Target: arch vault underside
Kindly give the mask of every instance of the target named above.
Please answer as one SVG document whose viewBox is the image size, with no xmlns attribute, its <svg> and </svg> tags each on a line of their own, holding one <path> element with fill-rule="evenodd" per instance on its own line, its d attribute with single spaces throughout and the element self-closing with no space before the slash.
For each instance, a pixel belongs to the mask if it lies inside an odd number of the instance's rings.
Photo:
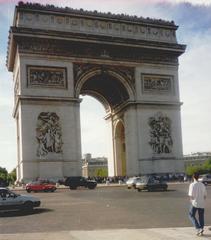
<svg viewBox="0 0 211 240">
<path fill-rule="evenodd" d="M 17 125 L 17 138 L 18 154 L 17 159 L 18 181 L 28 181 L 39 177 L 58 179 L 66 176 L 81 175 L 81 144 L 80 121 L 80 94 L 93 96 L 101 102 L 105 109 L 105 117 L 112 136 L 110 140 L 111 151 L 108 157 L 109 176 L 178 172 L 183 172 L 180 106 L 178 79 L 178 58 L 185 50 L 185 46 L 177 43 L 176 36 L 177 26 L 172 22 L 119 15 L 108 14 L 33 4 L 20 2 L 15 11 L 14 22 L 10 30 L 8 49 L 7 66 L 9 71 L 13 71 L 14 81 L 14 115 Z"/>
</svg>

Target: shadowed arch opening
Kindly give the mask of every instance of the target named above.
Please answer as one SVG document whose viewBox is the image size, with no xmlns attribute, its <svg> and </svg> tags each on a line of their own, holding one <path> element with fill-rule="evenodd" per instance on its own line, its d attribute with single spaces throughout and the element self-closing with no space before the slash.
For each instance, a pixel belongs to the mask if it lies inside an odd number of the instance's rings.
<svg viewBox="0 0 211 240">
<path fill-rule="evenodd" d="M 126 101 L 129 100 L 129 95 L 127 90 L 123 84 L 116 78 L 107 73 L 102 72 L 102 73 L 93 76 L 86 80 L 82 86 L 80 92 L 80 94 L 84 95 L 86 94 L 94 97 L 98 99 L 104 106 L 107 112 L 108 111 L 110 106 L 111 110 L 120 105 Z"/>
</svg>

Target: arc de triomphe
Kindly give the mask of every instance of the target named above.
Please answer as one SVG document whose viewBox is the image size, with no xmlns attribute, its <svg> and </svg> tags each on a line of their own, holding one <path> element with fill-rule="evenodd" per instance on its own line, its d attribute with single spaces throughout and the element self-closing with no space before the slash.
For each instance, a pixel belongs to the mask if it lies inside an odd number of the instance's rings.
<svg viewBox="0 0 211 240">
<path fill-rule="evenodd" d="M 178 71 L 178 58 L 185 50 L 185 46 L 177 43 L 176 34 L 177 26 L 172 22 L 167 21 L 141 18 L 134 16 L 107 14 L 67 8 L 58 8 L 51 5 L 44 5 L 25 3 L 19 3 L 15 10 L 14 21 L 10 31 L 9 38 L 7 64 L 8 70 L 13 72 L 14 84 L 14 115 L 17 125 L 18 162 L 17 169 L 18 180 L 28 181 L 39 177 L 56 179 L 72 175 L 81 175 L 80 95 L 90 95 L 99 100 L 105 108 L 105 117 L 112 136 L 110 140 L 111 151 L 108 162 L 110 176 L 174 172 L 183 172 L 181 124 L 180 112 L 181 104 L 179 96 Z"/>
</svg>

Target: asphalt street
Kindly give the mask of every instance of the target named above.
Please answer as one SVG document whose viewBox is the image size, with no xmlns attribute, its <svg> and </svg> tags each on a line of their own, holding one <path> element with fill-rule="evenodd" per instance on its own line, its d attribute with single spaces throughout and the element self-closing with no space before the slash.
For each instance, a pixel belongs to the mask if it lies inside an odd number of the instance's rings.
<svg viewBox="0 0 211 240">
<path fill-rule="evenodd" d="M 0 213 L 0 234 L 5 234 L 38 232 L 76 231 L 115 229 L 134 229 L 153 228 L 192 227 L 187 215 L 188 213 L 189 201 L 187 195 L 188 184 L 171 184 L 167 192 L 139 192 L 133 189 L 129 190 L 124 186 L 118 187 L 100 187 L 94 190 L 78 189 L 80 190 L 59 189 L 53 193 L 29 193 L 40 198 L 42 203 L 40 208 L 35 209 L 34 212 L 29 214 L 18 212 Z M 206 225 L 211 225 L 211 186 L 207 186 L 208 196 L 205 215 Z M 17 193 L 29 194 L 22 190 Z"/>
</svg>

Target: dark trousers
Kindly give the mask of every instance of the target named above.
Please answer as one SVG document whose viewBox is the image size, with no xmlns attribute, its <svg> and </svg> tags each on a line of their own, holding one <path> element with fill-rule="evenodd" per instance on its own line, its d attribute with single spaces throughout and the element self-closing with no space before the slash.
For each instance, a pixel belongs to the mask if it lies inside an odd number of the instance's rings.
<svg viewBox="0 0 211 240">
<path fill-rule="evenodd" d="M 191 205 L 189 211 L 189 217 L 192 223 L 196 229 L 203 229 L 204 227 L 204 208 L 197 208 Z M 198 219 L 196 218 L 196 214 L 198 211 Z"/>
</svg>

